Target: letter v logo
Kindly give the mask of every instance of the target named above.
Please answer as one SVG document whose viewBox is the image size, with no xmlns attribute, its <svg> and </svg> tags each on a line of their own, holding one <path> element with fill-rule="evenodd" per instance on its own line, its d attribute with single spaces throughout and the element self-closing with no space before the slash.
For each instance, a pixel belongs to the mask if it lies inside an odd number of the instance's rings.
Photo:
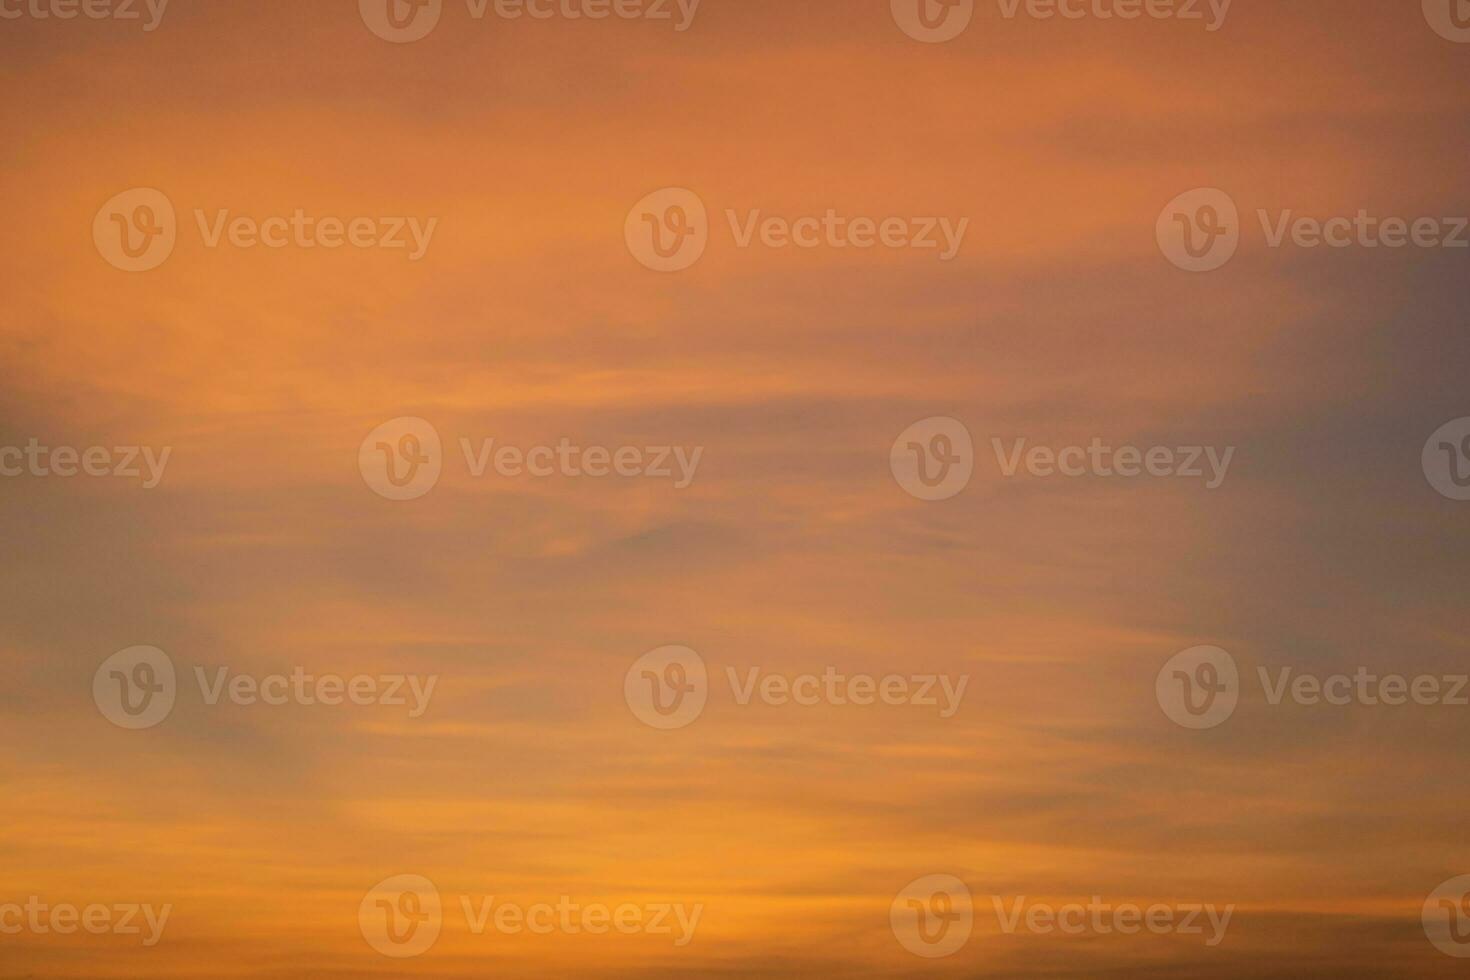
<svg viewBox="0 0 1470 980">
<path fill-rule="evenodd" d="M 925 43 L 942 43 L 955 39 L 968 28 L 974 13 L 974 0 L 890 0 L 892 16 L 897 24 L 910 38 Z"/>
<path fill-rule="evenodd" d="M 365 25 L 377 36 L 392 43 L 411 43 L 422 39 L 434 30 L 441 18 L 443 0 L 359 0 L 360 14 Z"/>
</svg>

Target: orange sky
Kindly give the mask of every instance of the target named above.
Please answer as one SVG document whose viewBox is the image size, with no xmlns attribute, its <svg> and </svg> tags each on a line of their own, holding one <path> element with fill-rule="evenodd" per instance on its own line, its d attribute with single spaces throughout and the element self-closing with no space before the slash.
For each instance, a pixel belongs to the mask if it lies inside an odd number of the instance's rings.
<svg viewBox="0 0 1470 980">
<path fill-rule="evenodd" d="M 455 0 L 424 40 L 394 45 L 372 34 L 352 2 L 170 3 L 156 31 L 117 20 L 0 19 L 0 205 L 9 219 L 0 325 L 0 445 L 171 446 L 164 480 L 0 478 L 0 668 L 0 902 L 172 904 L 165 938 L 150 949 L 125 936 L 0 935 L 0 977 L 899 977 L 1452 977 L 1462 968 L 1426 941 L 1419 910 L 1435 886 L 1470 869 L 1460 772 L 1469 708 L 1269 705 L 1256 668 L 1447 675 L 1465 669 L 1465 508 L 1426 487 L 1419 454 L 1429 433 L 1467 410 L 1466 251 L 1268 248 L 1254 213 L 1470 215 L 1464 179 L 1470 47 L 1436 36 L 1416 2 L 1236 0 L 1221 31 L 1175 20 L 1034 20 L 981 1 L 967 32 L 941 45 L 911 40 L 883 1 L 703 0 L 688 31 L 654 20 L 476 20 Z M 1003 478 L 990 440 L 1085 446 L 1094 436 L 1114 444 L 1237 446 L 1228 481 L 1214 491 L 1187 480 Z M 1235 904 L 1228 939 L 1214 949 L 1186 936 L 1003 934 L 989 900 L 1111 901 Z M 724 212 L 796 216 L 967 217 L 964 245 L 952 262 L 918 250 L 738 248 Z M 192 684 L 195 665 L 246 673 L 438 674 L 430 708 L 207 705 Z M 206 248 L 194 210 L 214 215 L 412 216 L 438 220 L 428 251 Z M 695 480 L 473 477 L 459 439 L 515 445 L 703 446 Z M 702 903 L 696 937 L 472 934 L 460 897 L 511 902 Z M 738 704 L 726 670 L 968 676 L 953 718 L 915 706 Z M 1229 724 L 1199 733 L 1173 725 L 1155 703 L 1155 674 L 1173 654 L 1202 643 L 1227 648 L 1251 679 Z M 1191 276 L 1165 261 L 1153 232 L 1161 207 L 1190 187 L 1227 188 L 1243 213 L 1240 253 L 1220 272 Z M 975 439 L 975 476 L 961 495 L 933 504 L 905 494 L 889 471 L 888 448 L 907 425 L 932 415 L 961 419 Z M 125 732 L 100 715 L 90 690 L 99 663 L 136 644 L 164 649 L 181 671 L 179 704 L 157 728 Z M 668 733 L 642 725 L 623 698 L 629 665 L 667 643 L 698 650 L 716 679 L 698 722 Z M 975 935 L 955 956 L 921 960 L 894 940 L 888 908 L 905 884 L 934 873 L 958 876 L 976 897 Z M 443 477 L 423 499 L 392 503 L 368 489 L 355 461 L 366 433 L 400 416 L 428 419 L 444 439 Z M 406 873 L 433 880 L 448 911 L 438 943 L 412 960 L 380 957 L 359 931 L 359 902 L 377 882 Z M 133 187 L 159 188 L 179 212 L 176 251 L 156 270 L 126 274 L 99 256 L 91 226 L 104 201 Z M 709 248 L 682 273 L 645 270 L 622 238 L 633 203 L 662 187 L 692 188 L 710 210 Z"/>
</svg>

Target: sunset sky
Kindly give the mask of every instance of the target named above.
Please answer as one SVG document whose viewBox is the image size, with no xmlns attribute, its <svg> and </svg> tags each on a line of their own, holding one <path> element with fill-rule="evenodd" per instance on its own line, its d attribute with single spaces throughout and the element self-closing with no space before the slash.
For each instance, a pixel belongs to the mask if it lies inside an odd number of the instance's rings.
<svg viewBox="0 0 1470 980">
<path fill-rule="evenodd" d="M 1463 777 L 1470 706 L 1269 703 L 1257 673 L 1452 675 L 1470 672 L 1470 504 L 1434 492 L 1420 458 L 1431 432 L 1470 412 L 1470 249 L 1270 246 L 1258 216 L 1470 216 L 1470 46 L 1436 34 L 1418 0 L 1235 0 L 1218 31 L 1203 20 L 1040 19 L 977 0 L 968 30 L 940 44 L 908 37 L 887 0 L 702 0 L 685 31 L 672 19 L 478 19 L 458 0 L 422 40 L 395 44 L 374 34 L 354 0 L 171 0 L 160 21 L 35 17 L 31 0 L 0 0 L 0 130 L 0 208 L 7 217 L 0 325 L 0 447 L 169 447 L 162 479 L 0 476 L 0 902 L 172 906 L 163 938 L 0 931 L 0 978 L 591 977 L 1371 978 L 1464 976 L 1428 939 L 1420 913 L 1431 891 L 1470 870 L 1470 788 Z M 992 445 L 1235 447 L 1226 479 L 1006 476 Z M 691 943 L 651 934 L 473 934 L 460 907 L 496 902 L 702 905 Z M 429 706 L 207 703 L 194 669 L 231 674 L 437 675 Z M 991 899 L 1059 905 L 1234 905 L 1228 936 L 1004 933 Z M 460 444 L 701 448 L 693 480 L 472 473 Z M 725 678 L 766 673 L 968 677 L 960 706 L 739 703 Z M 726 213 L 796 218 L 967 219 L 960 249 L 741 246 Z M 265 218 L 434 219 L 426 249 L 209 246 L 195 215 Z M 1222 269 L 1198 275 L 1173 266 L 1154 233 L 1162 208 L 1192 188 L 1222 188 L 1240 208 L 1240 249 Z M 1230 721 L 1199 732 L 1172 723 L 1155 694 L 1168 659 L 1199 644 L 1223 647 L 1240 666 L 1243 690 Z M 687 728 L 657 731 L 629 709 L 624 679 L 640 656 L 670 644 L 695 650 L 709 668 L 708 706 Z M 92 694 L 100 664 L 132 646 L 158 647 L 178 666 L 178 702 L 162 724 L 132 732 L 108 721 Z M 395 960 L 365 941 L 358 908 L 377 883 L 401 874 L 429 878 L 444 900 L 443 934 L 424 955 Z M 955 875 L 974 897 L 974 935 L 953 956 L 913 956 L 889 924 L 895 895 L 928 875 Z M 688 188 L 707 208 L 707 250 L 682 272 L 646 269 L 624 235 L 633 205 L 661 188 Z M 973 478 L 950 500 L 916 499 L 889 468 L 895 438 L 933 416 L 960 420 L 973 438 Z M 358 468 L 365 437 L 400 418 L 425 419 L 442 439 L 442 476 L 418 500 L 385 500 Z M 175 251 L 151 271 L 120 271 L 93 238 L 110 198 L 156 188 L 178 212 Z"/>
</svg>

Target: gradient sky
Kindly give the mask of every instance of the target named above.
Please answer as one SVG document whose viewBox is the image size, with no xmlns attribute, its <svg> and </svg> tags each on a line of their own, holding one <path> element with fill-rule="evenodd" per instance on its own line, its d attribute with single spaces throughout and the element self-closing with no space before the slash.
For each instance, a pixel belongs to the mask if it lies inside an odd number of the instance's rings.
<svg viewBox="0 0 1470 980">
<path fill-rule="evenodd" d="M 173 446 L 167 478 L 153 491 L 124 480 L 1 479 L 0 901 L 172 903 L 167 939 L 151 950 L 117 937 L 0 936 L 0 977 L 1241 977 L 1454 977 L 1464 968 L 1426 942 L 1419 907 L 1441 881 L 1470 871 L 1463 758 L 1470 708 L 1268 706 L 1252 682 L 1228 725 L 1201 733 L 1173 726 L 1154 701 L 1154 675 L 1180 649 L 1214 643 L 1254 670 L 1465 672 L 1467 509 L 1426 485 L 1419 452 L 1441 422 L 1469 414 L 1466 251 L 1266 248 L 1253 212 L 1465 216 L 1470 47 L 1440 39 L 1411 0 L 1237 0 L 1219 33 L 1189 23 L 1009 20 L 983 2 L 968 33 L 944 45 L 917 44 L 896 27 L 886 0 L 705 0 L 690 31 L 648 21 L 475 21 L 453 0 L 432 36 L 399 46 L 370 34 L 352 2 L 172 3 L 156 32 L 112 21 L 0 20 L 0 205 L 8 217 L 0 324 L 0 444 Z M 705 903 L 696 941 L 679 950 L 655 936 L 470 936 L 455 915 L 430 954 L 400 963 L 377 955 L 358 933 L 357 903 L 377 881 L 402 872 L 429 876 L 446 896 Z M 114 728 L 91 702 L 92 674 L 108 655 L 141 643 L 163 648 L 184 670 L 438 673 L 440 688 L 423 719 L 389 708 L 209 707 L 185 695 L 166 724 L 141 733 Z M 697 724 L 668 734 L 641 725 L 623 702 L 623 674 L 643 652 L 669 643 L 691 646 L 715 669 L 969 674 L 964 708 L 948 721 L 911 707 L 737 705 L 719 685 Z M 1238 447 L 1228 481 L 1212 492 L 1191 481 L 1001 478 L 990 439 Z M 1182 937 L 1002 935 L 987 896 L 1238 905 L 1228 940 L 1214 950 Z M 438 217 L 429 253 L 204 248 L 191 226 L 191 210 Z M 962 253 L 735 248 L 723 209 L 970 218 Z M 689 489 L 651 480 L 470 478 L 455 445 L 459 440 L 706 447 Z M 1154 220 L 1171 197 L 1200 185 L 1228 189 L 1247 218 L 1240 253 L 1220 272 L 1190 276 L 1160 256 Z M 696 189 L 718 227 L 701 262 L 677 275 L 644 270 L 623 245 L 624 216 L 643 195 L 667 185 Z M 355 462 L 364 434 L 399 415 L 429 418 L 447 442 L 444 478 L 423 500 L 392 504 L 367 489 Z M 89 231 L 104 200 L 139 185 L 164 190 L 182 216 L 178 250 L 156 271 L 125 275 L 99 258 Z M 907 882 L 930 873 L 958 875 L 977 897 L 976 936 L 953 958 L 921 961 L 894 942 L 888 904 Z M 974 481 L 954 500 L 925 504 L 900 490 L 887 463 L 897 433 L 928 415 L 962 419 L 978 446 Z"/>
</svg>

